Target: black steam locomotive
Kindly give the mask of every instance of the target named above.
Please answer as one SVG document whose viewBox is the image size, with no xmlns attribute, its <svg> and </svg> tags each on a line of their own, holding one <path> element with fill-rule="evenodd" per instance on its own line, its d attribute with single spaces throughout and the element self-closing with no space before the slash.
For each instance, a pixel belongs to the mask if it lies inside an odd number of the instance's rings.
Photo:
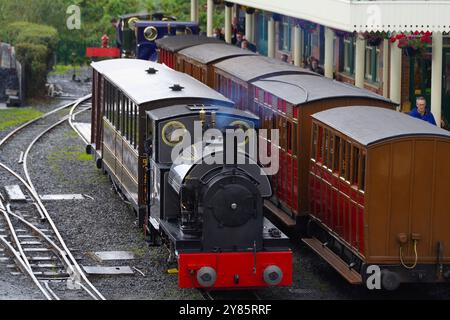
<svg viewBox="0 0 450 320">
<path fill-rule="evenodd" d="M 227 139 L 229 132 L 251 132 L 259 128 L 259 118 L 247 112 L 232 108 L 234 103 L 192 78 L 155 63 L 139 60 L 118 59 L 93 64 L 94 72 L 91 150 L 95 150 L 98 165 L 107 172 L 134 206 L 146 233 L 167 243 L 178 262 L 180 288 L 241 288 L 290 285 L 292 281 L 292 253 L 289 248 L 288 238 L 263 216 L 263 201 L 271 196 L 272 192 L 268 177 L 264 173 L 264 169 L 250 156 L 253 145 L 251 135 L 245 135 L 242 141 L 234 137 Z"/>
</svg>

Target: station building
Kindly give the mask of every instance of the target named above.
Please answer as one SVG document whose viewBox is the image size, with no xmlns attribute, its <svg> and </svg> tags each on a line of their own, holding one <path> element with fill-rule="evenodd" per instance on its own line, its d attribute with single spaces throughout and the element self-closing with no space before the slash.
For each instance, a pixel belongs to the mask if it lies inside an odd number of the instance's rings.
<svg viewBox="0 0 450 320">
<path fill-rule="evenodd" d="M 233 18 L 237 18 L 245 34 L 247 40 L 255 44 L 259 53 L 274 58 L 288 57 L 288 62 L 303 67 L 310 57 L 316 58 L 323 69 L 326 77 L 353 84 L 359 87 L 381 94 L 399 104 L 402 111 L 408 111 L 415 106 L 415 97 L 424 96 L 436 118 L 450 122 L 450 22 L 450 1 L 446 0 L 389 0 L 317 0 L 313 1 L 299 0 L 207 0 L 207 36 L 213 36 L 213 15 L 215 6 L 223 6 L 225 18 L 225 40 L 231 42 L 232 23 Z M 198 20 L 198 0 L 191 0 L 192 21 Z M 402 40 L 391 41 L 392 37 L 406 37 Z M 399 48 L 399 42 L 403 42 L 403 48 Z M 418 44 L 422 50 L 415 50 Z"/>
</svg>

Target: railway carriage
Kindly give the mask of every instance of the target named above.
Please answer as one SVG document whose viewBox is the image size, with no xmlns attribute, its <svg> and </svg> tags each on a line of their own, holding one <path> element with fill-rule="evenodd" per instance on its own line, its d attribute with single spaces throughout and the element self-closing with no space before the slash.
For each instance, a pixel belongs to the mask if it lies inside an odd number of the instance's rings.
<svg viewBox="0 0 450 320">
<path fill-rule="evenodd" d="M 273 176 L 272 183 L 274 194 L 271 203 L 267 203 L 267 208 L 287 225 L 295 225 L 297 218 L 304 219 L 309 210 L 308 191 L 308 174 L 310 154 L 311 128 L 311 115 L 317 112 L 341 106 L 363 105 L 393 109 L 395 104 L 383 97 L 366 90 L 362 90 L 353 86 L 319 76 L 307 74 L 289 74 L 265 78 L 252 82 L 252 92 L 250 97 L 253 101 L 248 104 L 251 112 L 257 113 L 262 120 L 262 127 L 268 129 L 278 129 L 280 137 L 278 148 L 279 152 L 280 169 L 277 175 Z"/>
<path fill-rule="evenodd" d="M 221 40 L 214 38 L 198 35 L 186 35 L 184 36 L 168 37 L 157 40 L 156 43 L 159 51 L 158 58 L 158 62 L 166 65 L 178 71 L 182 71 L 180 67 L 177 64 L 178 52 L 184 49 L 198 45 L 212 43 L 224 43 Z"/>
<path fill-rule="evenodd" d="M 141 60 L 119 59 L 91 64 L 94 70 L 91 153 L 95 153 L 98 167 L 104 170 L 132 204 L 138 214 L 140 224 L 156 244 L 158 238 L 168 245 L 172 256 L 177 258 L 179 274 L 179 286 L 183 288 L 247 288 L 290 285 L 292 281 L 292 253 L 289 247 L 289 239 L 263 216 L 263 201 L 273 193 L 269 181 L 258 163 L 249 156 L 250 143 L 240 150 L 226 148 L 226 139 L 200 142 L 205 151 L 198 153 L 198 144 L 188 146 L 188 153 L 181 153 L 175 162 L 173 157 L 174 149 L 188 137 L 183 135 L 182 139 L 172 136 L 177 130 L 194 135 L 196 123 L 200 123 L 201 134 L 208 129 L 215 129 L 223 133 L 229 128 L 258 129 L 260 125 L 259 118 L 253 114 L 233 108 L 234 104 L 223 96 L 189 76 L 175 71 L 163 65 Z M 244 163 L 223 163 L 210 161 L 222 155 L 226 160 L 229 152 L 233 152 L 232 159 L 240 155 L 245 159 Z"/>
<path fill-rule="evenodd" d="M 148 160 L 145 155 L 144 144 L 146 135 L 145 112 L 153 109 L 175 104 L 178 100 L 191 104 L 211 104 L 232 107 L 233 103 L 189 76 L 174 71 L 162 65 L 142 60 L 128 59 L 119 59 L 100 62 L 91 64 L 94 70 L 93 79 L 92 144 L 91 149 L 96 151 L 97 159 L 101 160 L 103 166 L 117 182 L 122 183 L 125 189 L 124 193 L 139 214 L 139 222 L 142 227 L 144 222 L 147 200 L 145 167 Z"/>
<path fill-rule="evenodd" d="M 402 282 L 450 282 L 450 216 L 448 211 L 450 168 L 446 163 L 450 153 L 450 133 L 404 114 L 385 109 L 353 106 L 328 110 L 313 115 L 312 136 L 309 179 L 310 185 L 310 216 L 312 220 L 309 226 L 310 239 L 303 239 L 309 246 L 326 260 L 350 282 L 361 283 L 374 273 L 369 268 L 374 265 L 381 270 L 381 281 L 385 289 L 396 289 Z"/>
<path fill-rule="evenodd" d="M 179 51 L 176 60 L 176 70 L 188 74 L 211 87 L 214 88 L 215 82 L 215 70 L 214 66 L 218 63 L 224 60 L 236 57 L 245 56 L 257 56 L 250 51 L 241 49 L 234 46 L 221 43 L 208 43 L 196 46 L 192 46 L 188 48 Z"/>
</svg>

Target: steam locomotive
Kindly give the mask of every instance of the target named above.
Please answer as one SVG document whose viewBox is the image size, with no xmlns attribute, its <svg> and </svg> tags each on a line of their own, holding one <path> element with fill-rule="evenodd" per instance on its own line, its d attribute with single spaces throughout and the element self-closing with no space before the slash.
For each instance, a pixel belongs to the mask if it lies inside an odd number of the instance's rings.
<svg viewBox="0 0 450 320">
<path fill-rule="evenodd" d="M 163 13 L 155 13 L 151 14 L 145 13 L 139 14 L 129 14 L 120 17 L 117 32 L 118 43 L 120 43 L 123 57 L 129 57 L 153 61 L 157 61 L 157 53 L 155 41 L 164 37 L 185 34 L 190 35 L 199 33 L 199 27 L 198 23 L 177 21 L 175 17 L 167 15 Z"/>
<path fill-rule="evenodd" d="M 253 114 L 233 108 L 234 104 L 223 96 L 192 78 L 162 65 L 142 60 L 118 59 L 94 63 L 92 129 L 90 152 L 95 153 L 98 167 L 108 173 L 137 212 L 140 224 L 155 243 L 159 240 L 170 248 L 171 255 L 177 258 L 179 275 L 179 287 L 184 288 L 249 288 L 271 286 L 286 286 L 292 284 L 292 253 L 289 247 L 289 239 L 263 216 L 263 203 L 272 193 L 269 180 L 264 170 L 252 156 L 251 148 L 258 146 L 246 138 L 238 143 L 229 145 L 226 138 L 228 130 L 250 132 L 260 127 L 260 119 Z M 207 138 L 209 129 L 216 133 L 218 139 Z M 243 161 L 214 161 L 229 158 Z M 198 141 L 190 139 L 199 135 L 203 138 Z"/>
</svg>

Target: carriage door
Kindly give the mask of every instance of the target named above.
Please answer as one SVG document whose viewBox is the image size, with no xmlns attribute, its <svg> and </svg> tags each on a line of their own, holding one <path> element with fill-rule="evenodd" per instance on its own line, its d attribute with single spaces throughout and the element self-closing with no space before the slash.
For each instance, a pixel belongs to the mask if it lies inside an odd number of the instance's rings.
<svg viewBox="0 0 450 320">
<path fill-rule="evenodd" d="M 423 96 L 427 101 L 427 106 L 431 106 L 431 68 L 432 66 L 431 49 L 428 49 L 423 55 L 419 55 L 411 54 L 408 56 L 410 67 L 409 99 L 410 103 L 410 107 L 402 111 L 409 111 L 414 109 L 416 105 L 416 97 Z"/>
<path fill-rule="evenodd" d="M 443 80 L 442 101 L 442 114 L 448 126 L 450 127 L 450 70 L 450 38 L 444 38 L 444 42 L 445 46 L 443 52 Z"/>
</svg>

